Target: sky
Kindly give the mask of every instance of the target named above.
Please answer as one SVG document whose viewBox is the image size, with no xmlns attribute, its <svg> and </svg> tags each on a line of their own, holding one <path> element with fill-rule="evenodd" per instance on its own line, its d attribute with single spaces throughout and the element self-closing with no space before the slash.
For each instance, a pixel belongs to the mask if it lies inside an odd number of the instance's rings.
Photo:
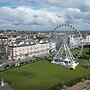
<svg viewBox="0 0 90 90">
<path fill-rule="evenodd" d="M 72 25 L 77 28 L 75 29 L 84 30 L 90 30 L 90 0 L 0 0 L 0 30 L 9 30 L 7 29 L 13 30 L 36 31 L 45 31 L 52 30 L 57 26 L 61 24 L 68 24 Z"/>
</svg>

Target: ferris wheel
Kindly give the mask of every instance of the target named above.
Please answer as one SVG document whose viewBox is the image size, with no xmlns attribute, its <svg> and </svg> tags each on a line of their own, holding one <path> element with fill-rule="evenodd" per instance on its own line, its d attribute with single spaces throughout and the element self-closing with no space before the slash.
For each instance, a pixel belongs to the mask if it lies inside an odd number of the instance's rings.
<svg viewBox="0 0 90 90">
<path fill-rule="evenodd" d="M 53 56 L 53 61 L 50 63 L 53 63 L 68 67 L 69 68 L 75 69 L 76 67 L 79 63 L 76 61 L 77 59 L 80 55 L 83 49 L 83 41 L 81 33 L 76 29 L 74 29 L 76 28 L 72 26 L 67 24 L 63 24 L 58 26 L 53 30 L 52 37 L 52 42 L 54 42 L 56 47 L 55 48 L 52 52 Z"/>
</svg>

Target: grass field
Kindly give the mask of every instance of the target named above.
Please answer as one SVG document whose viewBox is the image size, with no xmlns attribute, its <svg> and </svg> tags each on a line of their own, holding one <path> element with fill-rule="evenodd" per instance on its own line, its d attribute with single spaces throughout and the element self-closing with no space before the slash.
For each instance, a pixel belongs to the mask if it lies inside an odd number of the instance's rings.
<svg viewBox="0 0 90 90">
<path fill-rule="evenodd" d="M 12 86 L 15 90 L 42 90 L 43 88 L 45 89 L 49 87 L 51 87 L 59 82 L 66 82 L 75 78 L 87 75 L 90 75 L 90 69 L 84 69 L 86 68 L 82 67 L 83 63 L 87 62 L 85 61 L 80 61 L 80 63 L 76 69 L 74 70 L 67 69 L 66 67 L 58 66 L 60 65 L 51 64 L 50 62 L 42 60 L 43 61 L 40 61 L 32 63 L 19 67 L 13 68 L 3 72 L 0 72 L 0 80 L 3 76 L 4 80 L 9 81 L 11 81 L 13 83 Z"/>
<path fill-rule="evenodd" d="M 81 66 L 86 63 L 88 62 L 85 60 L 79 60 L 80 63 L 75 70 L 71 70 L 65 67 L 54 64 L 52 64 L 48 61 L 43 60 L 39 61 L 32 63 L 27 64 L 20 67 L 16 67 L 11 69 L 9 69 L 5 71 L 0 72 L 0 80 L 1 80 L 3 76 L 3 78 L 5 81 L 12 82 L 12 87 L 16 90 L 41 90 L 45 89 L 44 90 L 50 87 L 52 87 L 59 82 L 65 82 L 65 83 L 76 78 L 84 76 L 90 75 L 90 69 L 87 69 Z M 89 50 L 88 48 L 84 48 L 82 55 L 87 54 L 85 53 Z"/>
</svg>

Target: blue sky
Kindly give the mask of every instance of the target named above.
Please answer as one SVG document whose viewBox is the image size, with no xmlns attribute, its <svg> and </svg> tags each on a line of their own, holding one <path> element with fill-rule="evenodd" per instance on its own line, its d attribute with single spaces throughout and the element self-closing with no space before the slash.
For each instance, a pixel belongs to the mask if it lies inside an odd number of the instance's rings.
<svg viewBox="0 0 90 90">
<path fill-rule="evenodd" d="M 4 29 L 4 30 L 8 29 L 25 30 L 35 31 L 40 30 L 42 31 L 47 30 L 53 30 L 57 25 L 62 24 L 70 24 L 76 27 L 77 29 L 82 30 L 90 30 L 90 0 L 83 0 L 83 3 L 82 0 L 0 0 L 0 29 Z"/>
</svg>

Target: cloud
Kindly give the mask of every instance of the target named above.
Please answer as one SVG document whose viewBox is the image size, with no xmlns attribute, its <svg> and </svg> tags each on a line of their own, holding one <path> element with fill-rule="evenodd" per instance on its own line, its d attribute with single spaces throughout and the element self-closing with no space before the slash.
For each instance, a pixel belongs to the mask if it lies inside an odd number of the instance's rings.
<svg viewBox="0 0 90 90">
<path fill-rule="evenodd" d="M 34 29 L 38 29 L 36 28 L 40 29 L 42 27 L 43 30 L 46 29 L 50 28 L 56 25 L 58 25 L 64 23 L 72 24 L 77 26 L 78 25 L 83 26 L 83 28 L 87 24 L 89 29 L 90 21 L 90 0 L 82 0 L 84 1 L 80 0 L 0 0 L 0 6 L 1 4 L 0 11 L 0 27 L 2 27 L 19 28 L 18 26 L 20 26 L 20 29 L 23 28 L 27 28 L 32 27 Z"/>
<path fill-rule="evenodd" d="M 36 10 L 32 9 L 29 7 L 18 7 L 14 9 L 9 7 L 3 7 L 1 8 L 0 9 L 0 24 L 9 24 L 7 23 L 13 24 L 20 25 L 18 24 L 28 25 L 32 24 L 33 26 L 34 24 L 37 25 L 47 24 L 54 23 L 64 23 L 65 21 L 63 17 L 58 17 L 56 13 L 47 11 L 47 10 L 42 9 Z"/>
<path fill-rule="evenodd" d="M 75 7 L 73 8 L 78 7 L 84 7 L 82 6 L 86 7 L 84 6 L 90 6 L 90 0 L 82 0 L 84 1 L 80 0 L 37 0 L 38 2 L 44 4 L 48 4 L 57 6 L 57 5 L 61 7 L 63 6 L 64 7 Z"/>
<path fill-rule="evenodd" d="M 47 8 L 49 4 L 49 7 L 56 6 L 62 8 L 72 8 L 70 7 L 75 8 L 79 8 L 85 11 L 89 8 L 90 8 L 90 0 L 82 0 L 84 1 L 80 0 L 0 0 L 0 3 L 4 5 L 11 6 L 15 5 L 16 6 L 30 6 L 39 7 L 40 4 L 40 6 L 45 8 L 46 7 Z"/>
<path fill-rule="evenodd" d="M 90 12 L 89 11 L 85 12 L 77 8 L 68 8 L 63 12 L 65 12 L 66 20 L 67 23 L 86 23 L 90 24 Z"/>
<path fill-rule="evenodd" d="M 84 1 L 80 0 L 37 0 L 38 2 L 42 4 L 42 7 L 44 4 L 44 8 L 46 4 L 46 8 L 48 4 L 49 5 L 48 10 L 49 8 L 53 11 L 57 11 L 61 14 L 62 12 L 63 15 L 62 16 L 64 17 L 65 21 L 65 23 L 71 23 L 69 24 L 74 23 L 86 23 L 90 24 L 90 0 L 82 0 Z"/>
</svg>

